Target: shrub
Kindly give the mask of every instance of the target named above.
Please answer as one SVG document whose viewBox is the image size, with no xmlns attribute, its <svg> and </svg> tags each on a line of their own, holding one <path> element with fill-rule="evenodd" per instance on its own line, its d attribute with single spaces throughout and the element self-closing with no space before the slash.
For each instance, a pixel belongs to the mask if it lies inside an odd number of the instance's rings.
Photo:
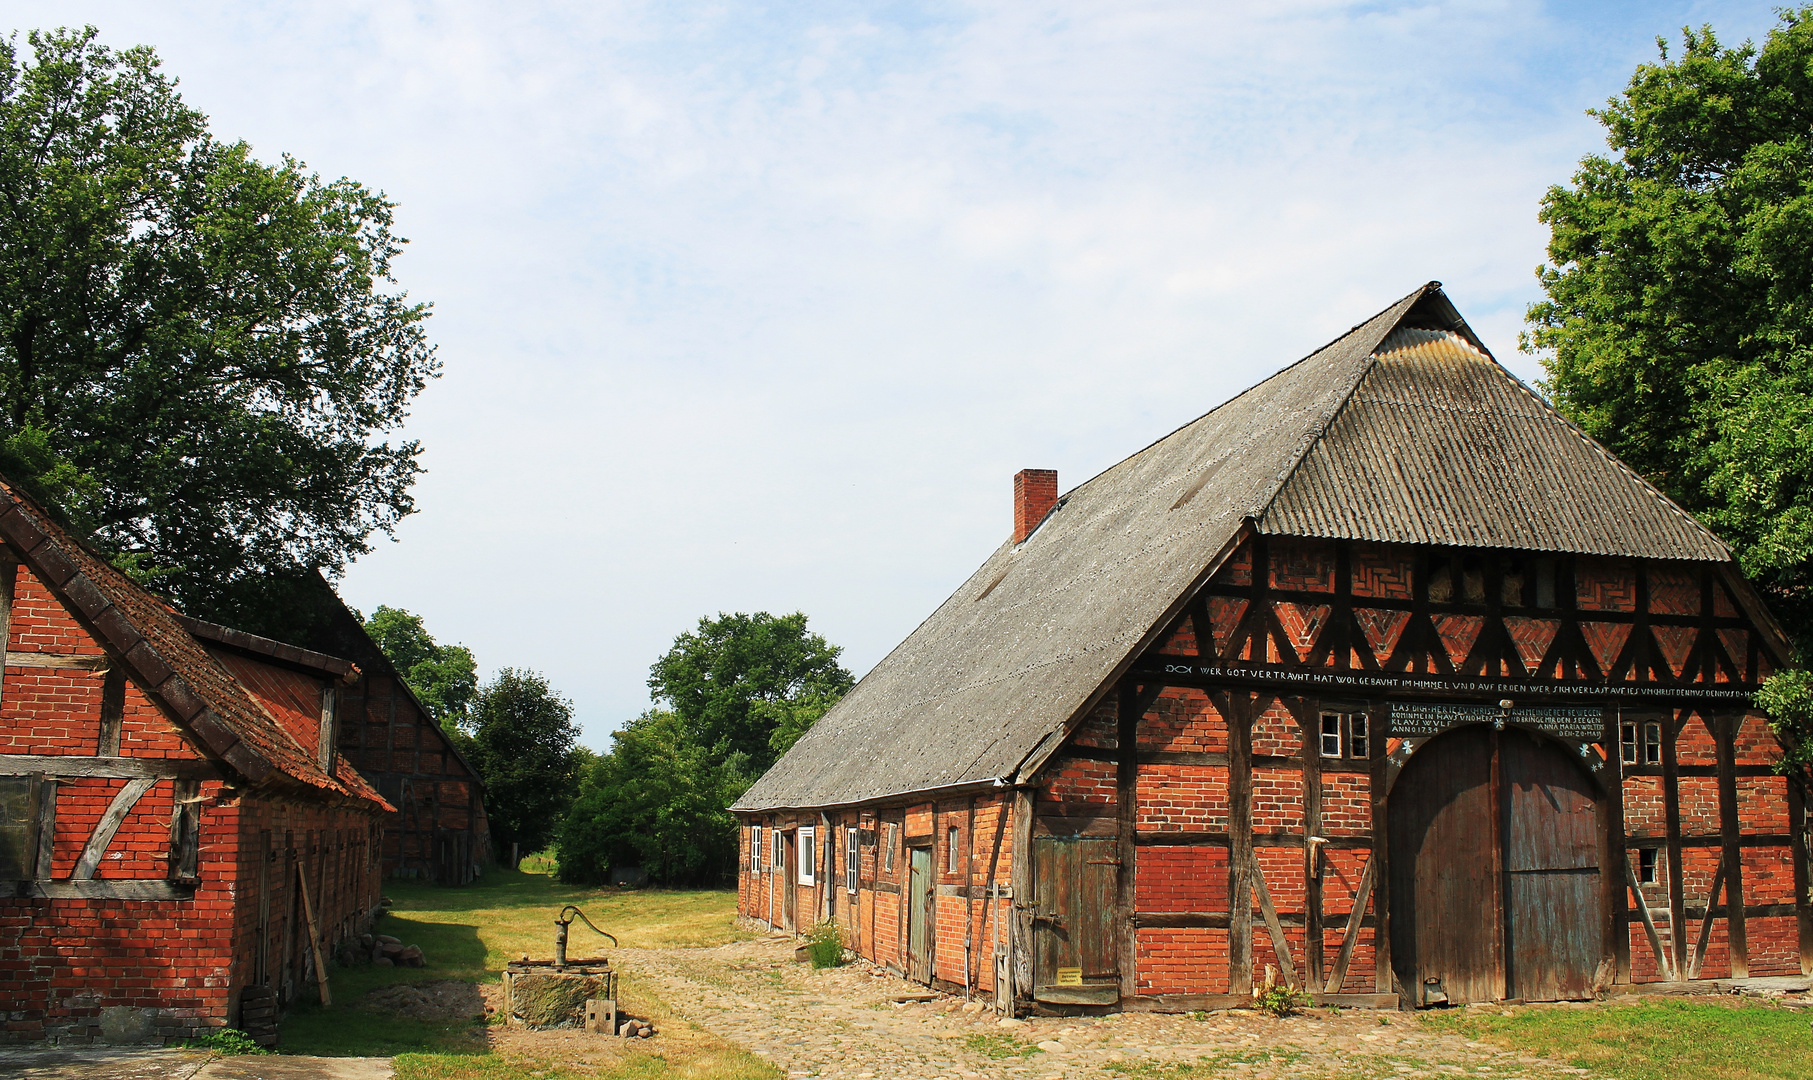
<svg viewBox="0 0 1813 1080">
<path fill-rule="evenodd" d="M 807 938 L 808 953 L 813 968 L 818 969 L 838 966 L 842 963 L 844 944 L 841 928 L 833 921 L 827 920 L 816 924 Z"/>
<path fill-rule="evenodd" d="M 249 1055 L 268 1054 L 273 1052 L 257 1044 L 251 1036 L 237 1029 L 221 1027 L 210 1029 L 198 1037 L 187 1040 L 183 1045 L 187 1048 L 208 1050 L 221 1055 Z"/>
<path fill-rule="evenodd" d="M 1288 985 L 1275 984 L 1266 987 L 1257 995 L 1256 1004 L 1261 1010 L 1276 1017 L 1285 1017 L 1296 1011 L 1307 999 L 1307 995 Z"/>
</svg>

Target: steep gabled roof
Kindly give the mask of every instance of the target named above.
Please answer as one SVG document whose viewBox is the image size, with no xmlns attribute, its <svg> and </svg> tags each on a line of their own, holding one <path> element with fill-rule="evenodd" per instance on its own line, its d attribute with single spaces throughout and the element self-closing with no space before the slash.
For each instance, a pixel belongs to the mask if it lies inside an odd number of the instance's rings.
<svg viewBox="0 0 1813 1080">
<path fill-rule="evenodd" d="M 219 664 L 170 606 L 153 596 L 69 534 L 31 500 L 0 479 L 0 537 L 41 582 L 98 637 L 133 680 L 186 735 L 199 752 L 226 767 L 250 785 L 370 803 L 376 809 L 390 809 L 349 763 L 338 763 L 331 774 L 322 768 L 313 747 L 305 747 L 260 701 Z"/>
<path fill-rule="evenodd" d="M 1574 427 L 1495 362 L 1440 289 L 1431 282 L 1323 348 L 1072 490 L 1022 544 L 1007 543 L 819 722 L 737 802 L 739 811 L 824 806 L 1011 780 L 1027 760 L 1087 711 L 1229 553 L 1248 521 L 1262 531 L 1400 542 L 1512 547 L 1640 557 L 1730 561 L 1729 551 L 1713 535 Z"/>
</svg>

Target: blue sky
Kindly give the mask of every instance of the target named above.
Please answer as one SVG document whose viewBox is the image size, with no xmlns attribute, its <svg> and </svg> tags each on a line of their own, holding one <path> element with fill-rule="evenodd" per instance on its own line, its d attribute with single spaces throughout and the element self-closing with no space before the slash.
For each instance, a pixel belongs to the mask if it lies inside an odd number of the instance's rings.
<svg viewBox="0 0 1813 1080">
<path fill-rule="evenodd" d="M 538 668 L 575 702 L 590 745 L 647 706 L 646 668 L 700 614 L 804 610 L 861 675 L 948 595 L 1008 533 L 1013 471 L 1055 467 L 1067 489 L 1309 351 L 1429 279 L 1438 279 L 1499 357 L 1527 380 L 1541 372 L 1515 345 L 1545 241 L 1538 201 L 1603 141 L 1586 109 L 1603 102 L 1682 25 L 1711 23 L 1729 43 L 1763 36 L 1775 20 L 1768 3 L 1272 3 L 959 4 L 955 3 L 37 3 L 0 2 L 10 28 L 94 23 L 110 45 L 152 44 L 218 133 L 384 190 L 400 203 L 401 285 L 436 306 L 431 331 L 447 373 L 419 399 L 407 432 L 427 447 L 418 514 L 347 572 L 342 591 L 359 608 L 385 603 L 419 612 L 439 638 L 472 646 L 484 667 Z"/>
</svg>

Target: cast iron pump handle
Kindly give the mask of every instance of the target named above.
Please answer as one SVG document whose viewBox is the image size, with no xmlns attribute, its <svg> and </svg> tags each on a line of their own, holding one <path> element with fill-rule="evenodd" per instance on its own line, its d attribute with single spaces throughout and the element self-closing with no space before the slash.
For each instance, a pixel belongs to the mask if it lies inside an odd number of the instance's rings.
<svg viewBox="0 0 1813 1080">
<path fill-rule="evenodd" d="M 554 963 L 557 968 L 564 968 L 567 964 L 566 953 L 569 929 L 573 917 L 576 917 L 596 933 L 609 939 L 613 946 L 620 947 L 618 940 L 610 933 L 600 930 L 575 905 L 567 905 L 558 914 L 556 919 L 555 958 Z"/>
</svg>

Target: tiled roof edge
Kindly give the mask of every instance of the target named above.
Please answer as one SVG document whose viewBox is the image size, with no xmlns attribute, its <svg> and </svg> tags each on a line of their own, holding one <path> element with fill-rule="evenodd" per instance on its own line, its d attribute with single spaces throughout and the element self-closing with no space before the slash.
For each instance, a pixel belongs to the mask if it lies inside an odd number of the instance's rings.
<svg viewBox="0 0 1813 1080">
<path fill-rule="evenodd" d="M 237 629 L 176 613 L 176 621 L 195 637 L 215 642 L 243 651 L 295 665 L 332 674 L 342 682 L 352 683 L 360 677 L 358 665 L 344 659 L 304 649 Z"/>
</svg>

